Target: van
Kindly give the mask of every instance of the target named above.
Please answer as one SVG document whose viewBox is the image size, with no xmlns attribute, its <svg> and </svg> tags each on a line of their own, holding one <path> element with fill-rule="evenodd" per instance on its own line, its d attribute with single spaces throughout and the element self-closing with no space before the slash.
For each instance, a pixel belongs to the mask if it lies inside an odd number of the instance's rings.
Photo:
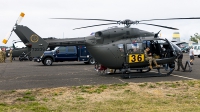
<svg viewBox="0 0 200 112">
<path fill-rule="evenodd" d="M 90 55 L 86 48 L 86 46 L 81 46 L 81 45 L 79 46 L 61 46 L 55 47 L 55 49 L 51 51 L 45 51 L 41 57 L 35 58 L 34 57 L 34 62 L 41 62 L 45 65 L 47 66 L 51 66 L 53 63 L 54 62 L 74 61 L 82 61 L 86 64 L 93 64 L 95 63 L 95 59 Z"/>
<path fill-rule="evenodd" d="M 193 45 L 194 53 L 194 55 L 199 57 L 200 59 L 200 45 Z"/>
</svg>

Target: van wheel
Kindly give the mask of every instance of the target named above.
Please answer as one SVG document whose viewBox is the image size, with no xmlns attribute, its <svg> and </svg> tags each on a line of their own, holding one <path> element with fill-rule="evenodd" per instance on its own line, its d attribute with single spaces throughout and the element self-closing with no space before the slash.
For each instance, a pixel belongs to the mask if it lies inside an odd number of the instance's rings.
<svg viewBox="0 0 200 112">
<path fill-rule="evenodd" d="M 46 58 L 44 61 L 44 65 L 47 66 L 51 66 L 53 62 L 51 58 Z"/>
<path fill-rule="evenodd" d="M 91 57 L 88 62 L 90 63 L 88 64 L 95 64 L 95 59 L 92 57 Z"/>
<path fill-rule="evenodd" d="M 200 55 L 198 55 L 198 58 L 200 58 Z"/>
</svg>

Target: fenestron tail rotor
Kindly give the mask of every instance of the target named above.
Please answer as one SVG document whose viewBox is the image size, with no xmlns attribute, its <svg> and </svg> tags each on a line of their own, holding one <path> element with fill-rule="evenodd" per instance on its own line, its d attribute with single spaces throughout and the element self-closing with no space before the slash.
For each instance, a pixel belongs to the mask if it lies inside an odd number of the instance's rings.
<svg viewBox="0 0 200 112">
<path fill-rule="evenodd" d="M 149 21 L 164 20 L 176 20 L 191 19 L 200 19 L 200 17 L 190 17 L 186 18 L 174 18 L 158 19 L 151 19 L 145 20 L 133 21 L 128 19 L 120 21 L 118 20 L 101 19 L 95 19 L 79 18 L 49 18 L 52 19 L 61 19 L 76 20 L 88 20 L 103 21 L 108 21 L 112 23 L 100 24 L 88 26 L 77 28 L 74 29 L 79 29 L 91 27 L 106 25 L 117 24 L 121 25 L 120 24 L 126 25 L 124 26 L 126 27 L 130 27 L 131 25 L 140 24 L 155 26 L 165 28 L 174 30 L 178 30 L 178 28 L 176 28 L 160 25 L 154 24 L 144 23 L 141 22 L 145 21 Z M 113 23 L 114 22 L 116 23 Z"/>
<path fill-rule="evenodd" d="M 20 23 L 25 15 L 22 11 L 16 22 L 13 28 L 6 36 L 3 40 L 2 42 L 5 44 L 7 43 L 11 36 L 15 26 L 16 25 L 20 24 Z"/>
</svg>

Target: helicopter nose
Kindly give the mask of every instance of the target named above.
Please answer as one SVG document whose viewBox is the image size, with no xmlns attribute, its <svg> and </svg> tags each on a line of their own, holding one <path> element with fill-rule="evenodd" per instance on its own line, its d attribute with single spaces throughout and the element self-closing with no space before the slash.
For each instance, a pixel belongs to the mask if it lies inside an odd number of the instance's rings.
<svg viewBox="0 0 200 112">
<path fill-rule="evenodd" d="M 174 50 L 173 54 L 177 56 L 181 54 L 183 52 L 181 50 L 176 44 L 172 43 Z"/>
</svg>

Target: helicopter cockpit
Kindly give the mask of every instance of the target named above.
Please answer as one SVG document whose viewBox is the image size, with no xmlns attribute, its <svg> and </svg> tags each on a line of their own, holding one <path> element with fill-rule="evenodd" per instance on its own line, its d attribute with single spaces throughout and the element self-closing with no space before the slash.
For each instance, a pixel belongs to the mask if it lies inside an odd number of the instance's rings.
<svg viewBox="0 0 200 112">
<path fill-rule="evenodd" d="M 135 41 L 129 44 L 127 44 L 127 53 L 140 53 L 138 54 L 144 53 L 145 48 L 148 47 L 150 48 L 150 52 L 153 54 L 154 58 L 159 59 L 168 58 L 173 56 L 173 46 L 171 45 L 170 44 L 167 40 L 161 39 L 158 39 L 154 40 L 149 40 L 137 41 L 139 42 Z"/>
<path fill-rule="evenodd" d="M 126 60 L 130 63 L 142 62 L 145 61 L 144 53 L 144 49 L 145 51 L 146 47 L 149 47 L 150 49 L 150 51 L 153 57 L 154 58 L 158 60 L 162 63 L 163 63 L 164 59 L 167 64 L 167 60 L 174 58 L 175 58 L 177 53 L 173 51 L 176 51 L 175 47 L 174 49 L 174 44 L 170 43 L 167 39 L 156 38 L 158 39 L 151 39 L 135 40 L 131 40 L 130 43 L 122 44 L 118 44 L 119 51 L 123 54 L 127 54 L 128 57 L 126 58 L 129 60 Z M 131 59 L 134 58 L 137 57 L 137 59 Z M 139 58 L 138 57 L 138 56 L 142 58 L 141 59 Z"/>
</svg>

